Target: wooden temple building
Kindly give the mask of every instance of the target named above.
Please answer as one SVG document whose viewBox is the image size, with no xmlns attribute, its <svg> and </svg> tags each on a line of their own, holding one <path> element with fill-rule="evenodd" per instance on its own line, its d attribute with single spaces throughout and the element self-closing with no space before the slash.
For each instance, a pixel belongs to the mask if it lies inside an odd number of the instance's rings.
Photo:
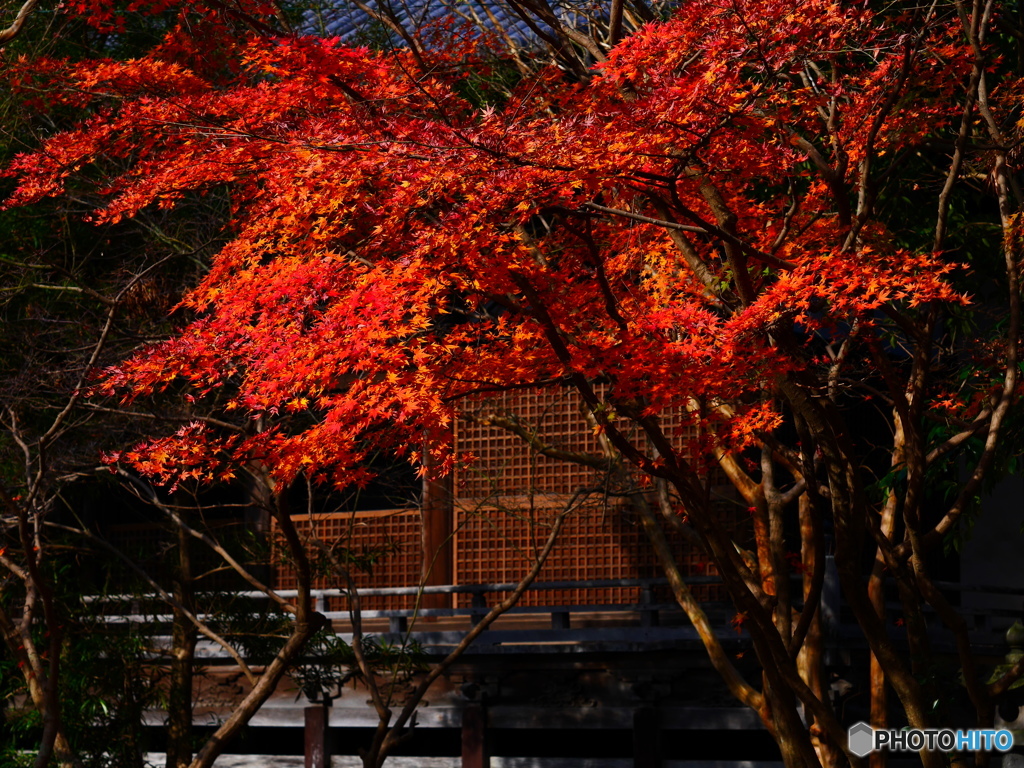
<svg viewBox="0 0 1024 768">
<path fill-rule="evenodd" d="M 554 768 L 637 768 L 771 765 L 779 757 L 754 714 L 736 703 L 711 667 L 695 631 L 673 602 L 626 494 L 613 495 L 595 469 L 542 456 L 486 415 L 512 413 L 547 443 L 568 451 L 599 453 L 598 438 L 572 397 L 553 389 L 538 393 L 507 393 L 480 404 L 479 417 L 458 423 L 454 431 L 455 448 L 478 459 L 445 482 L 424 483 L 419 497 L 383 510 L 354 505 L 294 515 L 298 528 L 356 552 L 377 548 L 383 553 L 374 567 L 353 571 L 361 594 L 364 629 L 384 642 L 402 645 L 414 640 L 428 664 L 444 657 L 495 602 L 504 598 L 531 567 L 557 515 L 571 502 L 575 507 L 533 588 L 475 642 L 433 687 L 417 713 L 412 736 L 402 749 L 406 766 Z M 252 721 L 240 743 L 232 746 L 234 765 L 292 765 L 266 761 L 305 754 L 307 767 L 356 765 L 358 748 L 367 742 L 377 719 L 364 688 L 349 684 L 314 703 L 291 682 L 281 687 Z M 835 696 L 846 720 L 867 719 L 867 650 L 854 624 L 847 622 L 833 574 L 826 577 L 823 612 L 829 639 L 828 662 Z M 1021 613 L 1024 583 L 1019 569 L 1005 579 L 967 564 L 962 569 L 988 580 L 987 586 L 949 584 L 974 627 L 974 641 L 996 661 L 1006 653 L 1006 630 Z M 757 663 L 707 560 L 684 536 L 665 528 L 697 596 L 707 604 L 721 640 L 743 672 L 757 677 Z M 245 680 L 220 648 L 200 643 L 200 656 L 207 670 L 196 685 L 194 723 L 214 726 L 245 691 Z M 347 600 L 336 578 L 323 574 L 316 583 L 318 606 L 343 638 L 351 637 Z M 742 539 L 750 516 L 725 485 L 711 485 L 722 512 Z M 294 572 L 279 559 L 270 573 L 271 585 L 283 594 L 296 587 Z M 1022 496 L 1012 489 L 992 502 L 1007 508 L 995 518 L 1011 517 Z M 148 720 L 157 732 L 165 715 L 154 710 Z M 246 753 L 264 756 L 246 764 Z"/>
</svg>

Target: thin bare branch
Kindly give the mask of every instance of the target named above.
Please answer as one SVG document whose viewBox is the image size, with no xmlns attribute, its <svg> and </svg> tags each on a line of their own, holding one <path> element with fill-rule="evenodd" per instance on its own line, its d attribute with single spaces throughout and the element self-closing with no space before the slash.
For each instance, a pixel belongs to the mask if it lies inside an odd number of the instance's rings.
<svg viewBox="0 0 1024 768">
<path fill-rule="evenodd" d="M 241 656 L 235 648 L 167 592 L 129 557 L 104 539 L 87 530 L 49 521 L 44 524 L 50 528 L 67 532 L 86 539 L 98 545 L 115 556 L 125 564 L 139 577 L 144 580 L 164 602 L 181 612 L 196 628 L 199 632 L 225 650 L 237 664 L 250 683 L 256 685 L 258 677 Z"/>
</svg>

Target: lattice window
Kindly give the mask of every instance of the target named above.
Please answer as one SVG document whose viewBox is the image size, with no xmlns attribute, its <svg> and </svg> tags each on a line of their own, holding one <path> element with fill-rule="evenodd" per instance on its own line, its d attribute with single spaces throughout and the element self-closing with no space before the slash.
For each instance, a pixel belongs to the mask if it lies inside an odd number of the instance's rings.
<svg viewBox="0 0 1024 768">
<path fill-rule="evenodd" d="M 469 421 L 458 424 L 455 431 L 456 451 L 477 457 L 472 467 L 459 469 L 455 477 L 451 542 L 454 579 L 457 584 L 515 583 L 529 570 L 534 552 L 542 546 L 554 517 L 580 488 L 600 488 L 604 480 L 599 470 L 539 455 L 520 438 L 501 428 Z M 540 579 L 546 581 L 661 577 L 650 543 L 622 497 L 602 497 L 599 491 L 570 517 Z M 417 510 L 391 510 L 294 517 L 302 533 L 314 530 L 327 542 L 343 541 L 356 554 L 376 548 L 390 549 L 370 575 L 356 571 L 357 584 L 364 587 L 406 587 L 418 585 L 421 568 L 421 519 Z M 511 392 L 477 400 L 477 415 L 514 416 L 545 443 L 567 451 L 601 454 L 600 442 L 581 407 L 578 395 L 565 387 Z M 524 605 L 551 605 L 640 602 L 640 589 L 619 587 L 601 590 L 565 590 L 529 592 L 524 598 Z M 714 576 L 714 570 L 704 555 L 666 526 L 666 532 L 686 576 Z M 684 427 L 690 420 L 682 412 L 662 415 L 662 426 L 678 447 L 693 436 Z M 375 597 L 364 600 L 365 608 L 412 607 L 414 598 Z M 277 583 L 280 588 L 295 588 L 294 573 L 285 562 L 277 565 Z M 746 518 L 741 506 L 724 504 L 722 513 L 728 524 L 739 526 Z M 699 599 L 721 599 L 721 587 L 701 585 L 693 589 Z M 315 586 L 341 587 L 334 576 L 321 576 Z M 629 436 L 640 449 L 649 450 L 645 437 L 635 432 Z M 455 603 L 468 606 L 469 596 L 460 596 Z M 667 601 L 667 593 L 655 597 Z"/>
<path fill-rule="evenodd" d="M 499 427 L 484 426 L 471 419 L 456 426 L 456 450 L 473 454 L 477 458 L 472 467 L 461 469 L 455 477 L 456 533 L 455 572 L 460 583 L 516 582 L 529 566 L 522 552 L 539 545 L 545 534 L 540 521 L 551 519 L 580 487 L 599 487 L 604 479 L 599 471 L 578 464 L 538 455 L 519 437 Z M 656 577 L 662 575 L 647 539 L 625 502 L 613 498 L 588 504 L 567 522 L 561 540 L 540 577 L 541 581 Z M 601 455 L 600 441 L 582 409 L 579 395 L 567 388 L 507 392 L 478 400 L 474 410 L 479 418 L 492 414 L 505 418 L 513 417 L 545 443 L 563 450 Z M 620 589 L 529 593 L 524 604 L 545 605 L 572 603 L 631 602 L 639 600 L 639 589 Z M 691 576 L 715 576 L 714 567 L 703 554 L 666 528 L 684 573 Z M 683 411 L 660 415 L 662 429 L 679 449 L 695 436 Z M 722 588 L 704 585 L 693 588 L 698 599 L 722 599 Z M 738 507 L 724 504 L 721 511 L 730 527 L 739 525 Z M 640 450 L 649 451 L 646 438 L 635 429 L 626 434 Z"/>
<path fill-rule="evenodd" d="M 471 467 L 459 469 L 455 479 L 455 494 L 458 499 L 482 499 L 495 495 L 538 494 L 571 494 L 581 487 L 594 486 L 600 482 L 602 474 L 586 466 L 544 456 L 531 449 L 521 438 L 500 427 L 487 426 L 468 420 L 456 425 L 455 441 L 459 452 L 472 454 L 477 460 Z M 492 414 L 504 418 L 515 418 L 525 428 L 546 444 L 562 450 L 600 456 L 602 452 L 600 442 L 591 423 L 581 407 L 580 397 L 575 391 L 564 388 L 549 388 L 530 391 L 512 391 L 476 400 L 470 407 L 479 420 Z M 662 429 L 676 447 L 682 449 L 696 434 L 687 426 L 689 419 L 683 412 L 667 412 L 659 416 Z M 620 419 L 619 427 L 637 447 L 649 453 L 646 436 L 637 428 Z"/>
<path fill-rule="evenodd" d="M 578 509 L 567 518 L 558 541 L 537 581 L 542 582 L 611 579 L 657 578 L 663 575 L 645 533 L 629 508 L 621 503 L 607 504 L 595 502 Z M 528 571 L 550 532 L 553 521 L 562 508 L 459 508 L 455 556 L 456 578 L 460 584 L 515 583 Z M 526 592 L 521 605 L 568 605 L 640 603 L 641 591 L 639 587 L 614 587 L 599 589 L 564 589 Z M 666 534 L 675 546 L 684 573 L 691 575 L 714 575 L 714 570 L 704 557 L 666 530 Z M 698 599 L 721 599 L 721 587 L 702 585 L 693 588 Z M 490 604 L 505 597 L 505 593 L 497 593 L 489 597 Z M 460 595 L 458 605 L 469 605 L 469 597 Z M 655 595 L 656 600 L 670 601 L 668 593 Z"/>
<path fill-rule="evenodd" d="M 497 494 L 505 495 L 537 493 L 570 494 L 580 487 L 595 485 L 601 477 L 591 468 L 544 457 L 531 450 L 522 439 L 501 428 L 461 422 L 456 429 L 457 451 L 472 453 L 477 459 L 473 466 L 458 472 L 455 479 L 456 498 L 482 499 Z M 530 393 L 508 393 L 478 403 L 480 414 L 515 415 L 525 428 L 535 431 L 544 442 L 561 449 L 597 454 L 601 451 L 598 442 L 579 407 L 579 399 L 566 390 L 557 389 Z"/>
<path fill-rule="evenodd" d="M 528 571 L 550 532 L 550 527 L 561 508 L 542 508 L 529 510 L 489 509 L 461 512 L 457 537 L 456 571 L 459 583 L 515 583 Z M 620 508 L 603 508 L 592 504 L 573 512 L 566 521 L 557 544 L 537 580 L 546 581 L 637 577 L 641 570 L 624 561 L 628 552 L 641 552 L 641 548 L 629 545 L 636 539 L 635 530 L 625 522 Z M 523 605 L 560 605 L 590 602 L 630 602 L 636 599 L 636 590 L 619 588 L 610 590 L 563 590 L 528 592 L 523 599 Z"/>
<path fill-rule="evenodd" d="M 419 583 L 422 558 L 420 540 L 421 520 L 419 510 L 398 510 L 366 511 L 292 516 L 300 537 L 314 535 L 330 546 L 338 544 L 349 552 L 353 562 L 351 573 L 358 588 L 414 587 Z M 297 583 L 294 568 L 285 561 L 286 551 L 279 530 L 275 530 L 274 544 L 275 556 L 274 582 L 279 589 L 296 589 Z M 414 606 L 415 596 L 365 596 L 361 602 L 364 609 L 372 610 L 410 608 Z M 313 583 L 314 588 L 345 588 L 339 577 L 323 564 Z M 335 600 L 324 607 L 329 610 L 344 610 L 348 604 Z M 371 559 L 377 560 L 368 570 L 358 567 L 359 562 L 369 563 Z M 309 548 L 310 556 L 315 561 L 321 560 L 315 548 Z"/>
</svg>

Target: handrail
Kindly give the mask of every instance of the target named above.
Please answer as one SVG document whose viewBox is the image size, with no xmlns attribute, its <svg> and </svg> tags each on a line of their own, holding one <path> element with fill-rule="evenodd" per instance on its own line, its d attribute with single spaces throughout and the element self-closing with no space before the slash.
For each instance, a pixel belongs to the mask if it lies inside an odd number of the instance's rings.
<svg viewBox="0 0 1024 768">
<path fill-rule="evenodd" d="M 406 587 L 368 588 L 358 590 L 359 596 L 413 596 L 421 594 L 483 594 L 516 590 L 517 582 L 473 585 L 430 585 Z M 667 578 L 647 578 L 643 579 L 618 579 L 574 580 L 543 582 L 533 584 L 530 589 L 536 591 L 566 589 L 603 589 L 620 587 L 625 588 L 632 587 L 649 588 L 668 585 Z M 108 595 L 104 596 L 82 596 L 84 602 L 157 599 L 155 595 Z M 347 597 L 348 590 L 334 588 L 310 589 L 311 595 L 326 597 Z M 720 577 L 704 576 L 684 578 L 688 585 L 721 584 Z M 298 596 L 298 589 L 274 590 L 275 594 L 285 598 Z M 242 591 L 233 593 L 243 597 L 266 597 L 266 593 L 259 591 Z"/>
<path fill-rule="evenodd" d="M 525 642 L 522 637 L 541 637 L 536 632 L 555 633 L 546 637 L 570 638 L 571 642 L 600 642 L 628 628 L 610 624 L 584 630 L 587 638 L 577 637 L 576 617 L 590 613 L 627 617 L 629 622 L 640 621 L 639 628 L 630 622 L 630 627 L 649 634 L 652 643 L 685 636 L 685 625 L 667 617 L 680 609 L 674 603 L 656 601 L 652 589 L 669 585 L 666 578 L 620 578 L 615 579 L 562 580 L 533 584 L 536 591 L 639 588 L 641 593 L 628 602 L 611 603 L 516 606 L 509 610 L 509 614 L 530 615 L 550 614 L 550 629 L 502 630 L 509 637 L 499 642 Z M 468 617 L 475 624 L 489 610 L 484 595 L 515 590 L 515 583 L 494 583 L 375 588 L 359 589 L 360 596 L 391 597 L 433 595 L 472 595 L 471 605 L 445 608 L 423 607 L 418 599 L 415 607 L 362 610 L 363 619 L 387 620 L 386 634 L 404 636 L 409 630 L 435 637 L 454 637 L 460 630 L 445 630 L 440 636 L 432 623 L 412 625 L 416 618 Z M 161 610 L 163 602 L 156 594 L 136 595 L 83 596 L 83 601 L 97 607 L 108 603 L 107 612 L 97 609 L 97 619 L 106 623 L 139 623 L 156 626 L 170 622 L 173 617 Z M 983 646 L 1003 647 L 1003 623 L 1016 612 L 995 607 L 965 610 L 964 617 L 973 616 L 971 632 Z M 840 620 L 839 597 L 838 592 L 822 603 L 829 646 L 842 647 L 860 636 Z M 310 589 L 316 608 L 330 621 L 346 622 L 349 611 L 343 606 L 329 606 L 328 599 L 348 598 L 348 591 L 336 588 Z M 937 582 L 943 590 L 1024 597 L 1024 589 Z M 684 579 L 690 585 L 720 584 L 717 576 L 695 576 Z M 238 597 L 268 600 L 268 595 L 260 591 L 232 592 Z M 276 590 L 280 598 L 296 598 L 298 589 Z M 734 639 L 734 629 L 726 622 L 722 624 L 723 637 Z M 202 615 L 203 620 L 215 619 L 216 615 Z M 120 610 L 113 606 L 119 603 L 129 604 Z"/>
<path fill-rule="evenodd" d="M 362 588 L 358 591 L 361 596 L 406 596 L 442 594 L 482 594 L 511 591 L 517 587 L 517 583 L 495 583 L 487 584 L 436 585 L 378 588 Z M 530 591 L 540 591 L 566 589 L 597 589 L 637 587 L 644 588 L 668 586 L 668 579 L 656 578 L 594 579 L 584 580 L 565 580 L 534 583 Z M 935 581 L 937 587 L 952 591 L 994 594 L 1024 597 L 1024 588 L 989 585 L 966 585 L 953 582 Z M 117 595 L 89 595 L 81 597 L 84 602 L 120 601 L 158 599 L 155 595 L 140 595 L 121 594 Z M 347 597 L 348 590 L 335 588 L 311 589 L 311 595 L 323 597 Z M 684 578 L 685 583 L 693 585 L 721 584 L 721 578 L 714 576 L 697 576 Z M 277 595 L 286 598 L 299 596 L 297 589 L 274 590 Z M 233 593 L 239 596 L 260 598 L 266 596 L 262 591 L 243 591 Z"/>
</svg>

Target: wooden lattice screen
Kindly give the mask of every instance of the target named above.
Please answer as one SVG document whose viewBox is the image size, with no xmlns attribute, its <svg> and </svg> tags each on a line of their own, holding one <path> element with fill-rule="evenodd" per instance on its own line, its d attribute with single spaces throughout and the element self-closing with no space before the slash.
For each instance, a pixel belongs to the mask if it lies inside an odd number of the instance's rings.
<svg viewBox="0 0 1024 768">
<path fill-rule="evenodd" d="M 574 498 L 579 507 L 568 517 L 562 535 L 539 579 L 545 581 L 657 577 L 661 575 L 647 539 L 626 499 L 600 491 L 605 482 L 599 470 L 539 455 L 506 429 L 481 423 L 489 415 L 515 418 L 542 441 L 561 450 L 600 454 L 600 440 L 580 409 L 578 398 L 563 389 L 505 393 L 474 404 L 475 418 L 458 423 L 454 436 L 457 451 L 475 456 L 473 464 L 458 470 L 453 479 L 449 546 L 454 580 L 458 584 L 510 583 L 520 580 L 548 535 L 553 518 Z M 294 516 L 300 531 L 315 532 L 325 542 L 341 541 L 355 554 L 379 550 L 383 558 L 370 574 L 354 569 L 357 584 L 364 587 L 416 586 L 421 572 L 421 517 L 418 510 L 385 510 Z M 558 590 L 530 592 L 523 600 L 524 605 L 571 605 L 640 602 L 640 589 L 621 587 L 597 590 Z M 685 574 L 693 576 L 715 575 L 713 566 L 679 535 L 665 527 Z M 364 608 L 409 608 L 413 598 L 367 597 Z M 278 588 L 294 588 L 294 574 L 286 562 L 275 567 Z M 678 426 L 680 419 L 664 418 L 667 430 L 680 445 L 689 436 Z M 700 599 L 721 599 L 721 588 L 701 585 L 694 590 Z M 736 513 L 742 507 L 725 503 L 722 513 L 737 525 L 744 516 Z M 317 587 L 342 587 L 332 574 L 317 578 Z M 459 596 L 453 604 L 467 606 L 469 596 Z M 591 491 L 582 504 L 577 493 L 583 488 Z M 639 447 L 643 444 L 641 436 L 631 436 Z"/>
<path fill-rule="evenodd" d="M 602 492 L 607 480 L 599 471 L 583 465 L 541 455 L 530 448 L 522 438 L 501 427 L 487 425 L 490 416 L 512 419 L 543 443 L 564 452 L 602 455 L 600 439 L 581 408 L 578 396 L 562 387 L 542 390 L 512 391 L 476 402 L 470 418 L 458 424 L 455 437 L 457 450 L 472 454 L 477 461 L 456 473 L 454 488 L 456 525 L 455 572 L 460 583 L 514 582 L 521 577 L 550 530 L 551 520 L 584 489 L 591 490 L 586 502 L 567 519 L 561 538 L 539 578 L 544 581 L 650 578 L 662 575 L 645 535 L 627 499 Z M 640 602 L 639 588 L 616 588 L 597 590 L 561 590 L 527 594 L 524 605 L 630 603 Z M 714 566 L 677 534 L 664 527 L 686 575 L 715 575 Z M 664 414 L 661 419 L 663 428 L 678 447 L 693 436 L 682 427 L 679 414 Z M 702 585 L 694 590 L 699 599 L 720 599 L 721 589 Z M 638 447 L 646 448 L 643 436 L 635 432 L 626 434 Z M 737 514 L 724 505 L 723 512 L 733 523 L 738 522 Z"/>
<path fill-rule="evenodd" d="M 357 588 L 413 587 L 420 582 L 421 552 L 420 535 L 422 518 L 418 509 L 368 511 L 292 516 L 300 536 L 314 535 L 329 546 L 340 545 L 338 551 L 349 557 L 349 569 Z M 284 551 L 277 533 L 275 537 L 275 584 L 278 589 L 293 589 L 297 587 L 295 571 L 281 556 Z M 367 610 L 409 608 L 414 607 L 414 598 L 398 596 L 365 596 L 361 606 Z M 310 555 L 319 566 L 313 588 L 345 588 L 345 584 L 317 554 L 316 548 L 310 548 Z M 329 603 L 324 607 L 329 610 L 345 610 L 348 605 Z"/>
</svg>

